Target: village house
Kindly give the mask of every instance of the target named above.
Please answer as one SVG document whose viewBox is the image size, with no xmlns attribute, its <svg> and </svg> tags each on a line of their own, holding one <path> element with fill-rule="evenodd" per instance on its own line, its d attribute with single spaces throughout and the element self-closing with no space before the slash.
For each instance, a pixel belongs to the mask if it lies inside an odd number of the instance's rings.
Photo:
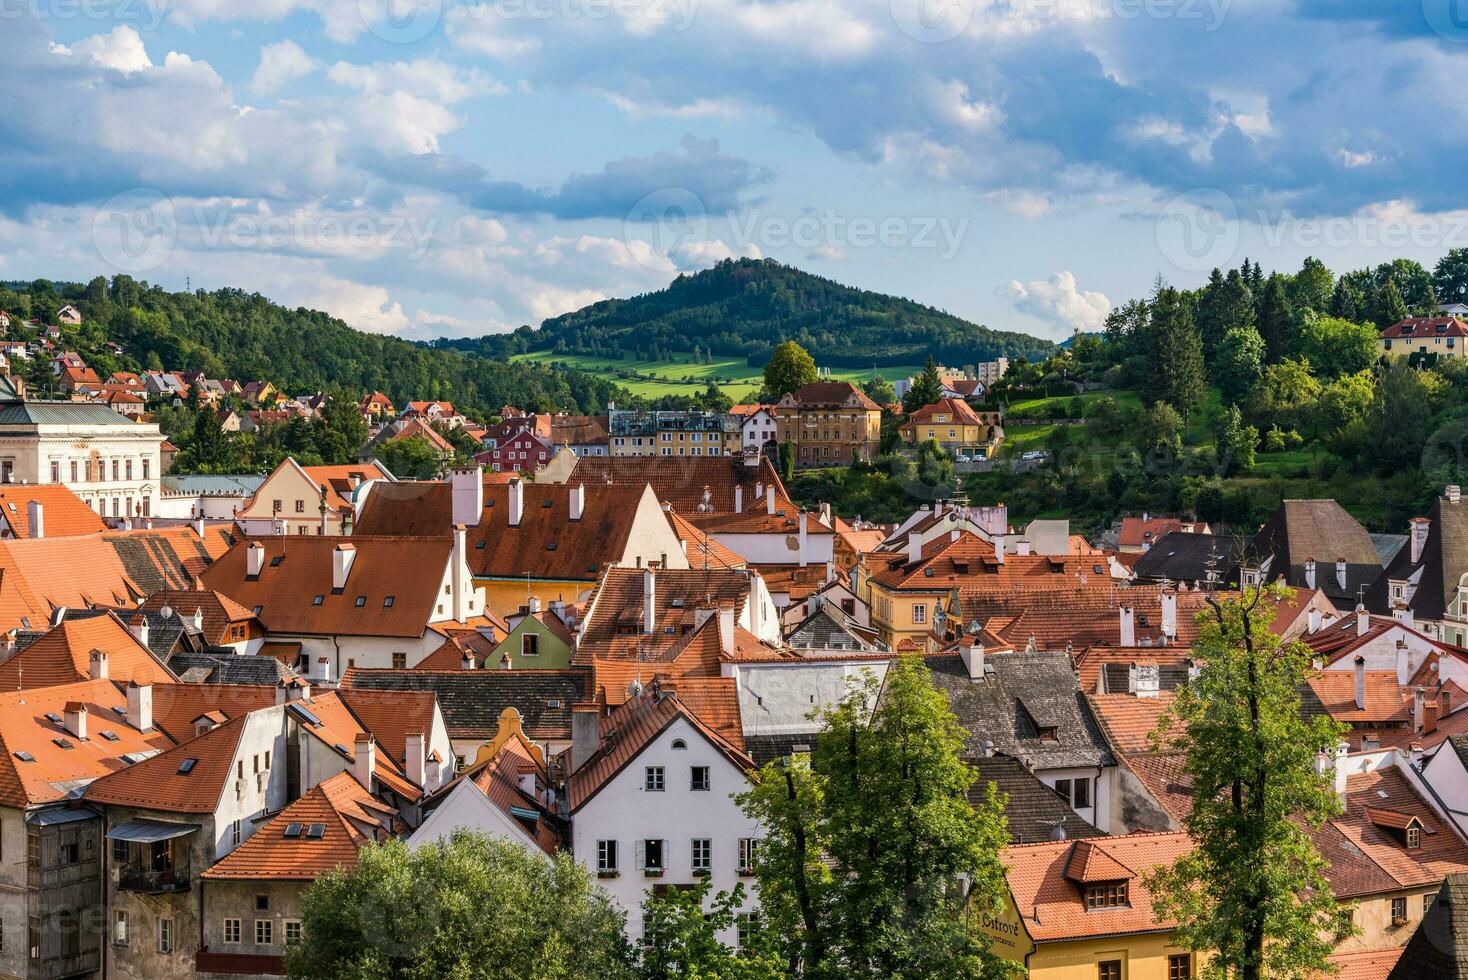
<svg viewBox="0 0 1468 980">
<path fill-rule="evenodd" d="M 1464 356 L 1464 349 L 1468 342 L 1468 321 L 1455 316 L 1413 317 L 1392 324 L 1380 332 L 1380 345 L 1382 353 L 1389 357 L 1431 356 L 1435 360 L 1439 358 L 1459 358 Z"/>
<path fill-rule="evenodd" d="M 719 412 L 618 410 L 609 403 L 608 410 L 610 445 L 610 454 L 615 457 L 630 456 L 719 456 L 732 454 L 742 448 L 742 423 L 738 417 Z"/>
<path fill-rule="evenodd" d="M 979 453 L 981 458 L 986 458 L 985 444 L 989 441 L 989 427 L 966 402 L 956 398 L 945 398 L 935 403 L 924 406 L 912 412 L 898 428 L 899 436 L 907 446 L 914 447 L 930 441 L 935 442 L 943 449 L 954 455 L 971 456 Z"/>
<path fill-rule="evenodd" d="M 475 455 L 475 461 L 493 471 L 532 471 L 550 460 L 553 450 L 549 442 L 528 428 L 519 430 L 507 438 L 496 441 L 494 445 Z"/>
<path fill-rule="evenodd" d="M 880 439 L 881 408 L 852 383 L 828 381 L 810 383 L 780 399 L 775 408 L 778 442 L 792 444 L 796 466 L 843 466 L 862 459 L 869 459 L 876 454 Z"/>
<path fill-rule="evenodd" d="M 392 481 L 392 475 L 374 461 L 348 465 L 303 467 L 287 456 L 234 514 L 238 524 L 248 535 L 343 535 L 351 533 L 355 510 L 353 500 L 364 485 L 377 480 Z"/>
<path fill-rule="evenodd" d="M 741 442 L 744 453 L 762 453 L 766 445 L 777 439 L 777 425 L 773 405 L 751 404 L 753 405 L 735 405 L 730 410 L 730 414 L 741 421 Z"/>
</svg>

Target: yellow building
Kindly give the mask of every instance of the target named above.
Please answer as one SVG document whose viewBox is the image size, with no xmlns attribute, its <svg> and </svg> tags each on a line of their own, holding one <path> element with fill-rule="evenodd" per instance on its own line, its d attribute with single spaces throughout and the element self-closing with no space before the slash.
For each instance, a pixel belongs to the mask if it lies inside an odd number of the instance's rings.
<svg viewBox="0 0 1468 980">
<path fill-rule="evenodd" d="M 824 381 L 812 383 L 784 396 L 775 407 L 777 438 L 780 443 L 791 442 L 796 465 L 802 467 L 845 465 L 860 459 L 868 459 L 875 455 L 880 444 L 881 407 L 852 383 Z"/>
<path fill-rule="evenodd" d="M 1381 352 L 1388 357 L 1409 357 L 1415 355 L 1434 355 L 1439 358 L 1463 357 L 1468 346 L 1468 323 L 1454 316 L 1423 318 L 1409 318 L 1393 324 L 1380 333 Z"/>
<path fill-rule="evenodd" d="M 389 479 L 388 474 L 375 463 L 302 467 L 288 456 L 240 507 L 236 514 L 237 523 L 250 535 L 339 535 L 351 533 L 355 498 L 358 489 L 368 481 Z"/>
<path fill-rule="evenodd" d="M 608 416 L 609 450 L 611 456 L 718 456 L 738 454 L 741 450 L 742 419 L 726 413 L 693 411 L 619 411 L 611 409 Z"/>
<path fill-rule="evenodd" d="M 970 406 L 962 400 L 946 398 L 913 411 L 898 429 L 899 435 L 905 444 L 912 446 L 933 441 L 951 452 L 968 454 L 989 442 L 990 428 Z"/>
</svg>

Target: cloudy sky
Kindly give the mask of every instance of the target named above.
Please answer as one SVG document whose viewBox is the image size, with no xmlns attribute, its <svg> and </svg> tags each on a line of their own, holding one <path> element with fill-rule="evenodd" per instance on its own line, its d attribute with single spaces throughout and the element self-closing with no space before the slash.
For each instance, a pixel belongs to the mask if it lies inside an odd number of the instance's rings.
<svg viewBox="0 0 1468 980">
<path fill-rule="evenodd" d="M 1462 180 L 1468 29 L 1450 18 L 1447 0 L 572 0 L 0 0 L 0 278 L 82 279 L 124 271 L 171 288 L 235 286 L 334 312 L 360 328 L 418 338 L 504 331 L 608 297 L 648 291 L 729 255 L 769 256 L 845 282 L 911 297 L 990 325 L 1058 337 L 1097 325 L 1110 305 L 1147 290 L 1155 275 L 1192 286 L 1214 265 L 1258 257 L 1266 268 L 1292 269 L 1313 253 L 1339 271 L 1400 254 L 1430 263 L 1450 247 L 1468 246 L 1468 189 Z"/>
</svg>

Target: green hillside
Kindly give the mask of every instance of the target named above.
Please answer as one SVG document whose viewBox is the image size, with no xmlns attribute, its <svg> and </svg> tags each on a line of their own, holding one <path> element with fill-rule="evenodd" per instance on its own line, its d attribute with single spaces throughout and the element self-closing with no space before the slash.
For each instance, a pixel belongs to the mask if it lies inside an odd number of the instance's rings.
<svg viewBox="0 0 1468 980">
<path fill-rule="evenodd" d="M 951 365 L 971 364 L 1000 356 L 1042 359 L 1056 350 L 1052 343 L 1019 333 L 996 331 L 913 301 L 846 286 L 770 260 L 728 260 L 697 274 L 680 276 L 664 290 L 625 299 L 607 300 L 544 322 L 537 330 L 525 326 L 511 335 L 445 342 L 445 346 L 497 356 L 543 351 L 621 359 L 659 360 L 671 353 L 742 358 L 750 365 L 760 366 L 779 342 L 793 339 L 811 352 L 822 366 L 861 368 L 919 365 L 930 356 Z"/>
</svg>

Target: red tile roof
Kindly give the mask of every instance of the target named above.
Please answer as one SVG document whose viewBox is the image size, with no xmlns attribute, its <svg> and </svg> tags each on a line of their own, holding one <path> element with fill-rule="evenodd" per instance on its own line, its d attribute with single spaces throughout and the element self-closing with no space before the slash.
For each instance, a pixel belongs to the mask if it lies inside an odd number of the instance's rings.
<svg viewBox="0 0 1468 980">
<path fill-rule="evenodd" d="M 90 802 L 189 813 L 211 813 L 215 811 L 232 774 L 234 762 L 247 715 L 239 715 L 187 742 L 91 783 L 84 796 Z M 187 772 L 180 772 L 184 759 L 196 759 Z"/>
<path fill-rule="evenodd" d="M 141 684 L 167 683 L 177 680 L 172 672 L 111 613 L 99 616 L 67 620 L 52 628 L 0 665 L 0 690 L 16 690 L 64 684 L 89 679 L 91 671 L 90 658 L 92 651 L 98 650 L 108 654 L 108 679 L 119 682 L 135 681 Z"/>
<path fill-rule="evenodd" d="M 930 424 L 937 415 L 944 415 L 948 417 L 946 422 L 941 424 L 972 425 L 983 424 L 976 412 L 962 399 L 945 398 L 912 411 L 899 428 L 905 430 L 915 429 L 919 424 Z"/>
<path fill-rule="evenodd" d="M 595 582 L 603 563 L 619 560 L 626 547 L 645 485 L 624 486 L 586 485 L 582 516 L 573 522 L 570 518 L 570 499 L 574 484 L 519 483 L 523 506 L 519 525 L 510 526 L 509 516 L 512 485 L 486 484 L 484 491 L 485 508 L 479 524 L 467 530 L 468 563 L 477 577 Z"/>
<path fill-rule="evenodd" d="M 6 484 L 0 487 L 0 513 L 15 538 L 32 538 L 29 515 L 29 505 L 33 501 L 41 505 L 44 525 L 43 534 L 47 537 L 66 537 L 103 533 L 108 528 L 95 511 L 64 485 Z"/>
<path fill-rule="evenodd" d="M 1405 339 L 1412 340 L 1436 337 L 1461 337 L 1468 336 L 1468 324 L 1456 317 L 1439 317 L 1409 318 L 1397 322 L 1384 329 L 1379 336 L 1383 339 Z"/>
<path fill-rule="evenodd" d="M 738 455 L 716 457 L 580 457 L 570 478 L 570 482 L 583 482 L 589 487 L 595 484 L 631 485 L 639 488 L 646 484 L 651 485 L 658 502 L 671 504 L 674 509 L 690 519 L 699 513 L 706 494 L 713 513 L 734 513 L 735 487 L 741 488 L 744 510 L 756 506 L 756 488 L 774 485 L 778 504 L 789 504 L 789 499 L 782 482 L 768 458 L 760 457 L 756 466 L 750 466 Z"/>
<path fill-rule="evenodd" d="M 799 409 L 824 408 L 840 408 L 850 406 L 873 411 L 880 411 L 880 406 L 855 385 L 849 382 L 832 382 L 811 382 L 781 399 L 781 406 L 792 400 Z"/>
<path fill-rule="evenodd" d="M 257 618 L 251 611 L 218 591 L 205 589 L 178 590 L 166 589 L 154 593 L 138 606 L 139 610 L 156 612 L 166 607 L 173 609 L 179 616 L 187 619 L 192 618 L 196 611 L 202 613 L 204 639 L 211 645 L 220 645 L 228 641 L 227 631 L 232 624 L 248 622 Z"/>
</svg>

